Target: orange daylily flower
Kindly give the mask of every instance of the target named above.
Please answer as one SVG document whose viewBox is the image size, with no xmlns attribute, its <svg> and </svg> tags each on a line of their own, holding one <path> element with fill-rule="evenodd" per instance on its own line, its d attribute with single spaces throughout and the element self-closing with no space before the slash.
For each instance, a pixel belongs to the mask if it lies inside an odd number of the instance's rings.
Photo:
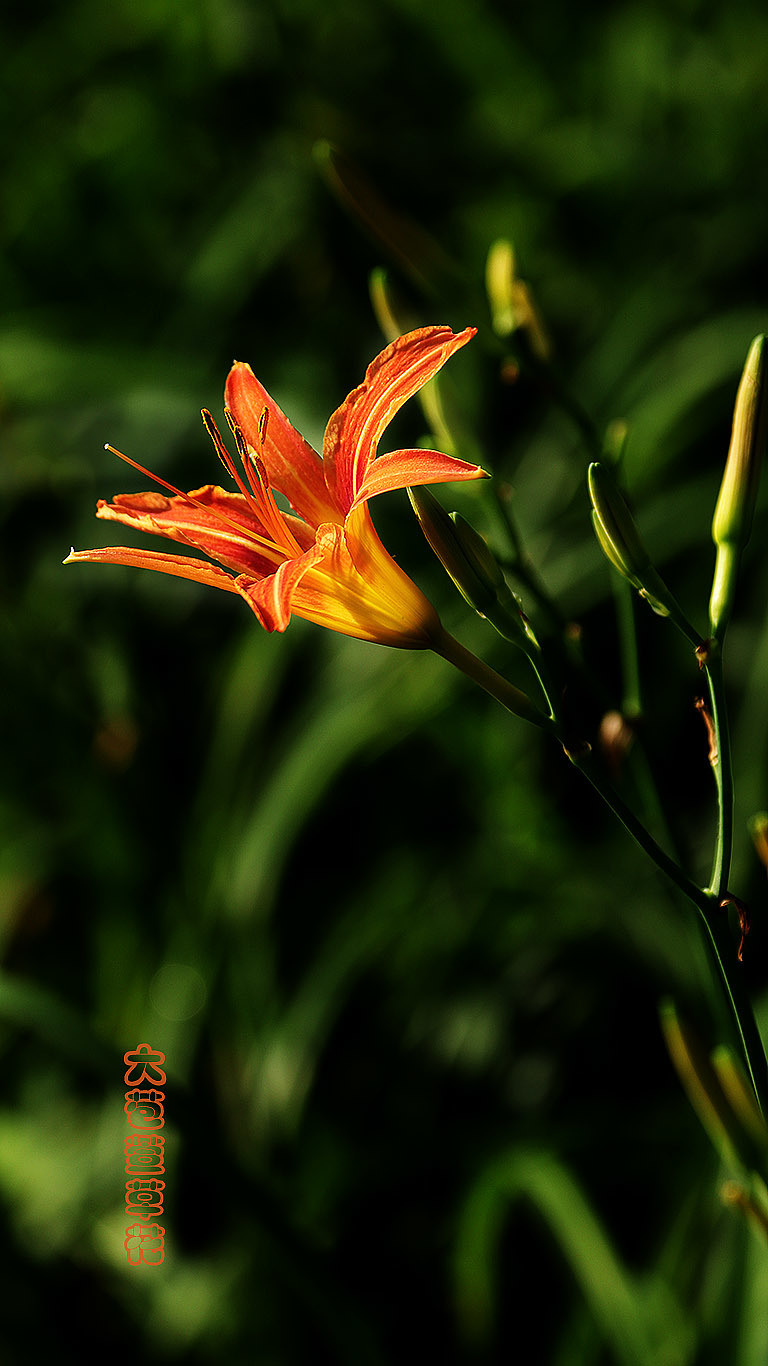
<svg viewBox="0 0 768 1366">
<path fill-rule="evenodd" d="M 408 648 L 430 648 L 443 632 L 433 607 L 387 552 L 376 534 L 367 504 L 374 495 L 408 486 L 485 477 L 483 469 L 432 450 L 400 450 L 378 456 L 378 442 L 395 413 L 476 333 L 474 327 L 455 334 L 447 327 L 425 327 L 396 339 L 369 365 L 364 380 L 332 415 L 325 432 L 322 459 L 296 431 L 247 365 L 235 362 L 226 381 L 225 411 L 243 468 L 240 472 L 207 411 L 202 416 L 221 460 L 237 487 L 237 493 L 209 484 L 185 494 L 124 456 L 134 466 L 168 491 L 117 495 L 113 502 L 99 501 L 96 516 L 178 541 L 202 551 L 215 564 L 185 556 L 121 547 L 72 552 L 65 563 L 85 561 L 115 563 L 153 569 L 242 595 L 267 631 L 284 631 L 292 614 L 353 637 Z M 271 490 L 284 495 L 294 512 L 282 511 Z"/>
</svg>

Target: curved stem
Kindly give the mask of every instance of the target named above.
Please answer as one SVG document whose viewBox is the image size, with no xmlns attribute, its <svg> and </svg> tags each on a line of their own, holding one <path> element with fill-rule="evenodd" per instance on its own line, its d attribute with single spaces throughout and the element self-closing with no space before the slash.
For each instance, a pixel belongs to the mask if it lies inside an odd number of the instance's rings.
<svg viewBox="0 0 768 1366">
<path fill-rule="evenodd" d="M 508 499 L 502 496 L 494 485 L 493 492 L 497 511 L 501 519 L 512 549 L 512 555 L 508 562 L 502 561 L 513 575 L 530 593 L 547 613 L 553 622 L 563 631 L 567 625 L 567 621 L 546 587 L 523 545 L 513 512 Z"/>
<path fill-rule="evenodd" d="M 582 758 L 569 756 L 640 846 L 653 861 L 696 907 L 703 923 L 705 942 L 710 951 L 723 992 L 728 1011 L 740 1043 L 743 1058 L 762 1112 L 768 1117 L 768 1063 L 730 934 L 727 918 L 720 904 L 720 897 L 711 890 L 698 887 L 664 851 L 617 794 L 594 768 L 591 762 L 591 754 Z"/>
<path fill-rule="evenodd" d="M 712 677 L 713 715 L 717 704 L 718 733 L 726 738 L 721 757 L 718 791 L 721 797 L 716 880 L 710 888 L 701 888 L 691 880 L 675 860 L 667 854 L 602 774 L 589 747 L 566 739 L 556 718 L 542 714 L 527 696 L 465 648 L 441 627 L 431 647 L 510 711 L 551 734 L 561 744 L 572 763 L 582 773 L 651 860 L 698 910 L 729 1015 L 740 1043 L 742 1055 L 762 1112 L 768 1117 L 768 1063 L 735 952 L 719 889 L 730 863 L 732 821 L 729 809 L 732 798 L 729 751 L 722 698 L 722 674 L 719 659 L 707 662 L 708 677 Z M 553 699 L 547 694 L 550 707 Z"/>
<path fill-rule="evenodd" d="M 675 860 L 664 850 L 597 768 L 592 751 L 584 755 L 570 753 L 566 750 L 570 759 L 618 818 L 636 842 L 663 873 L 674 883 L 705 917 L 713 906 L 713 898 L 690 879 Z"/>
<path fill-rule="evenodd" d="M 763 1115 L 768 1119 L 768 1064 L 764 1046 L 734 950 L 726 915 L 716 902 L 713 915 L 702 914 L 705 931 L 705 941 L 711 949 L 723 989 L 726 1002 L 741 1045 L 742 1058 L 751 1081 L 759 1107 Z"/>
</svg>

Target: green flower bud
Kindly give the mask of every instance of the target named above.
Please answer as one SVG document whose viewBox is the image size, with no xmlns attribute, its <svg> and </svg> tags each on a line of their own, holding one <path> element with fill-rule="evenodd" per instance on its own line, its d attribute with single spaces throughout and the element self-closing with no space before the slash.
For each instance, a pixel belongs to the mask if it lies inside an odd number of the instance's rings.
<svg viewBox="0 0 768 1366">
<path fill-rule="evenodd" d="M 490 248 L 486 263 L 486 290 L 491 310 L 492 324 L 495 333 L 501 337 L 508 336 L 519 326 L 514 305 L 515 258 L 513 245 L 505 239 L 498 239 Z"/>
<path fill-rule="evenodd" d="M 540 361 L 547 362 L 551 354 L 551 345 L 539 312 L 530 286 L 517 275 L 514 248 L 511 242 L 505 239 L 499 239 L 491 246 L 486 263 L 486 290 L 490 306 L 493 329 L 499 337 L 509 337 L 518 329 L 525 332 L 532 352 Z"/>
<path fill-rule="evenodd" d="M 648 601 L 655 612 L 666 616 L 673 612 L 673 599 L 651 562 L 631 513 L 610 472 L 598 462 L 593 462 L 588 469 L 588 486 L 593 509 L 593 523 L 598 540 L 605 555 L 614 566 Z"/>
<path fill-rule="evenodd" d="M 428 543 L 467 602 L 480 615 L 489 620 L 504 637 L 524 647 L 538 644 L 514 594 L 510 590 L 500 566 L 485 541 L 459 513 L 448 514 L 436 498 L 423 487 L 408 489 L 408 495 Z"/>
<path fill-rule="evenodd" d="M 752 343 L 742 375 L 735 404 L 731 439 L 725 469 L 712 524 L 712 537 L 718 551 L 710 601 L 710 617 L 713 636 L 722 637 L 732 609 L 740 556 L 749 539 L 759 479 L 760 464 L 764 453 L 768 420 L 768 404 L 766 380 L 766 336 L 760 334 Z"/>
<path fill-rule="evenodd" d="M 731 439 L 723 478 L 712 524 L 712 538 L 716 545 L 727 544 L 746 545 L 750 535 L 759 475 L 759 465 L 765 444 L 768 403 L 766 399 L 766 336 L 760 334 L 752 343 L 742 375 L 735 404 Z"/>
</svg>

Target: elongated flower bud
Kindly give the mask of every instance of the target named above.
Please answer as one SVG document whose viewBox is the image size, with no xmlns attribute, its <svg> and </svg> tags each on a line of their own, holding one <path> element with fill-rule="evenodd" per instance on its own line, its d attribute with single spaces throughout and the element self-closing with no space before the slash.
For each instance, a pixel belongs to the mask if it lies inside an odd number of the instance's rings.
<svg viewBox="0 0 768 1366">
<path fill-rule="evenodd" d="M 590 465 L 588 473 L 588 486 L 593 509 L 593 522 L 598 540 L 606 556 L 615 567 L 638 591 L 657 614 L 670 617 L 685 636 L 697 647 L 701 644 L 700 636 L 688 621 L 678 603 L 652 564 L 630 511 L 612 476 L 605 466 L 595 462 Z"/>
<path fill-rule="evenodd" d="M 525 648 L 539 647 L 535 637 L 493 554 L 485 541 L 459 513 L 449 514 L 425 487 L 408 489 L 408 495 L 428 543 L 467 602 L 482 616 L 488 619 L 504 637 Z"/>
<path fill-rule="evenodd" d="M 712 537 L 718 551 L 710 601 L 710 617 L 713 636 L 722 637 L 732 608 L 740 556 L 749 539 L 759 479 L 760 465 L 765 448 L 768 412 L 766 337 L 760 334 L 752 343 L 742 375 L 735 404 L 731 439 L 725 469 L 712 524 Z"/>
<path fill-rule="evenodd" d="M 490 248 L 486 263 L 486 290 L 491 310 L 493 330 L 500 336 L 509 336 L 519 324 L 515 306 L 513 285 L 515 280 L 515 258 L 512 243 L 505 239 L 498 239 Z"/>
<path fill-rule="evenodd" d="M 507 239 L 499 239 L 491 246 L 486 263 L 486 287 L 494 331 L 501 337 L 510 336 L 519 329 L 525 332 L 533 354 L 541 361 L 549 361 L 551 354 L 551 345 L 530 286 L 517 275 L 514 246 Z"/>
<path fill-rule="evenodd" d="M 593 523 L 598 540 L 606 556 L 618 571 L 646 598 L 653 609 L 661 615 L 669 615 L 671 611 L 670 594 L 651 562 L 631 513 L 610 472 L 598 462 L 593 462 L 588 469 L 588 486 L 593 509 Z"/>
</svg>

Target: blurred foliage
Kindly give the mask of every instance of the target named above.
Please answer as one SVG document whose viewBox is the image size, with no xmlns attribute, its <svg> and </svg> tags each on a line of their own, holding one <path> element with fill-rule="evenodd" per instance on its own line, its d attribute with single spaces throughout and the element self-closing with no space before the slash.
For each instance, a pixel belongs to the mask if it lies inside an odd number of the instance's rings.
<svg viewBox="0 0 768 1366">
<path fill-rule="evenodd" d="M 91 515 L 96 497 L 142 486 L 102 448 L 106 439 L 183 488 L 217 477 L 197 410 L 219 408 L 231 357 L 246 359 L 310 441 L 382 344 L 366 293 L 371 270 L 389 265 L 416 319 L 482 329 L 446 374 L 446 390 L 483 461 L 507 485 L 527 552 L 605 687 L 597 699 L 572 683 L 571 703 L 591 735 L 622 694 L 610 576 L 591 534 L 584 478 L 589 446 L 533 366 L 506 384 L 483 290 L 486 256 L 496 237 L 509 237 L 552 341 L 561 382 L 601 430 L 615 417 L 629 424 L 624 471 L 648 545 L 693 620 L 704 623 L 713 555 L 709 535 L 737 380 L 752 335 L 766 329 L 768 204 L 763 189 L 768 15 L 756 0 L 507 7 L 496 0 L 385 0 L 373 7 L 342 0 L 53 0 L 43 8 L 7 4 L 0 21 L 3 166 L 0 267 L 1 602 L 6 714 L 2 781 L 0 1204 L 4 1229 L 4 1361 L 79 1360 L 84 1339 L 109 1360 L 287 1363 L 506 1362 L 524 1347 L 528 1366 L 707 1363 L 763 1366 L 768 1348 L 768 1256 L 718 1196 L 715 1160 L 666 1058 L 656 1017 L 659 997 L 672 991 L 716 1042 L 700 948 L 686 911 L 553 749 L 433 659 L 360 644 L 294 621 L 284 638 L 267 637 L 235 599 L 129 571 L 59 567 L 68 547 L 110 543 Z M 766 488 L 762 490 L 728 649 L 738 779 L 735 887 L 754 909 L 745 972 L 757 1000 L 766 989 L 765 872 L 752 853 L 745 822 L 768 803 Z M 715 811 L 693 661 L 666 625 L 638 608 L 646 742 L 691 872 L 704 879 Z M 144 1040 L 168 1055 L 167 1261 L 160 1270 L 130 1271 L 123 1252 L 123 1053 Z M 445 269 L 427 293 L 332 198 L 311 153 L 318 139 L 337 145 L 386 204 L 437 243 Z M 373 508 L 384 539 L 465 640 L 522 680 L 525 661 L 470 618 L 423 544 L 403 493 Z M 445 493 L 496 544 L 504 529 L 488 489 Z M 415 402 L 399 420 L 392 444 L 429 437 Z M 563 633 L 518 583 L 538 631 L 557 648 Z"/>
</svg>

